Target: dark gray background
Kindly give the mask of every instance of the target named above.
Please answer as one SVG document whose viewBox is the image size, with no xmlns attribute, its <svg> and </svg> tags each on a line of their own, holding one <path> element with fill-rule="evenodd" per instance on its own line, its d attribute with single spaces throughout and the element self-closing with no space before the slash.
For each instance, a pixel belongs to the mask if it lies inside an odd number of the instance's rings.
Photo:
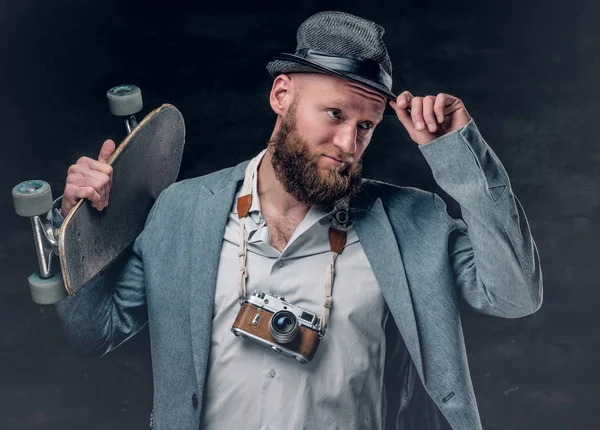
<svg viewBox="0 0 600 430">
<path fill-rule="evenodd" d="M 600 152 L 598 148 L 600 8 L 594 1 L 405 1 L 371 3 L 366 1 L 232 2 L 137 1 L 7 0 L 0 2 L 0 80 L 3 95 L 0 111 L 1 162 L 0 177 L 0 216 L 3 232 L 0 241 L 0 418 L 0 429 L 130 429 L 147 427 L 152 391 L 147 330 L 101 359 L 82 358 L 67 347 L 53 308 L 35 305 L 28 296 L 27 277 L 37 266 L 29 221 L 13 214 L 10 188 L 23 180 L 40 178 L 50 182 L 56 196 L 61 195 L 68 166 L 83 155 L 96 157 L 104 138 L 123 139 L 123 124 L 108 113 L 104 96 L 107 89 L 123 82 L 141 86 L 147 111 L 167 101 L 179 107 L 187 121 L 187 139 L 180 179 L 203 174 L 247 159 L 263 147 L 275 123 L 267 98 L 272 80 L 264 68 L 268 55 L 295 49 L 295 29 L 309 15 L 320 10 L 335 9 L 358 14 L 382 24 L 395 71 L 401 71 L 409 89 L 417 96 L 445 92 L 461 97 L 480 130 L 508 171 L 514 191 L 524 207 L 541 256 L 544 279 L 544 305 L 537 314 L 523 319 L 507 320 L 465 314 L 464 323 L 471 369 L 484 429 L 598 429 L 597 397 L 599 350 L 597 304 L 599 300 L 597 260 Z M 436 190 L 430 171 L 415 145 L 394 117 L 381 124 L 365 157 L 367 177 Z"/>
</svg>

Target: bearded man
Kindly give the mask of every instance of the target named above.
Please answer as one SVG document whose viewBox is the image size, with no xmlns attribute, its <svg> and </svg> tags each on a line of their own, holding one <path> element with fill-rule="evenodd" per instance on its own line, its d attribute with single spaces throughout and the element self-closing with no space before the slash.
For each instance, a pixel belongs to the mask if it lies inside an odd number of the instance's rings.
<svg viewBox="0 0 600 430">
<path fill-rule="evenodd" d="M 477 128 L 460 99 L 447 94 L 415 98 L 408 90 L 396 96 L 392 91 L 392 68 L 379 24 L 343 12 L 321 12 L 308 18 L 297 30 L 297 52 L 275 57 L 266 65 L 274 80 L 268 101 L 278 118 L 266 149 L 251 160 L 208 175 L 175 183 L 160 194 L 113 285 L 106 285 L 102 275 L 56 306 L 69 340 L 88 354 L 100 356 L 117 347 L 149 323 L 154 383 L 153 427 L 161 429 L 230 429 L 234 428 L 339 429 L 425 428 L 406 413 L 418 382 L 452 429 L 482 429 L 469 372 L 458 305 L 493 316 L 515 318 L 534 313 L 542 303 L 542 276 L 538 254 L 522 207 L 512 191 L 506 171 Z M 361 160 L 375 129 L 387 113 L 402 123 L 432 169 L 435 180 L 461 206 L 462 218 L 449 217 L 444 201 L 434 193 L 361 178 Z M 99 211 L 107 205 L 112 173 L 107 161 L 115 146 L 110 139 L 102 145 L 99 161 L 84 157 L 70 168 L 63 197 L 58 204 L 65 216 L 79 199 L 88 198 Z M 303 332 L 315 335 L 308 352 L 279 337 L 252 331 L 264 318 L 268 298 L 283 310 L 302 309 Z M 269 324 L 285 328 L 299 322 L 289 312 Z M 257 310 L 240 323 L 241 309 L 248 309 L 250 295 Z M 388 404 L 386 393 L 399 390 L 399 404 Z M 385 337 L 389 326 L 397 328 L 396 343 Z M 429 428 L 441 427 L 440 421 L 430 414 Z"/>
</svg>

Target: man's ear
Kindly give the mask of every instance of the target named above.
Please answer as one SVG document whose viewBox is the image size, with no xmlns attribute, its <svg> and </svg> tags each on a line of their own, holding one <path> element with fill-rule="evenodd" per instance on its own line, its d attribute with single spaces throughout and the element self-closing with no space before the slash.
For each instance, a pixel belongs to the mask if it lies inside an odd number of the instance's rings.
<svg viewBox="0 0 600 430">
<path fill-rule="evenodd" d="M 292 100 L 291 79 L 289 75 L 285 74 L 280 74 L 275 78 L 270 95 L 270 104 L 274 112 L 279 116 L 283 116 L 287 111 Z"/>
</svg>

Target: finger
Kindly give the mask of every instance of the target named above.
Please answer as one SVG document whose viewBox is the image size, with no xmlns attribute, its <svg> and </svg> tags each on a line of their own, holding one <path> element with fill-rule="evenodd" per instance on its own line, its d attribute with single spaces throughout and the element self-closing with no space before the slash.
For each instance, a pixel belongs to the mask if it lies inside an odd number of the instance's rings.
<svg viewBox="0 0 600 430">
<path fill-rule="evenodd" d="M 103 144 L 99 154 L 98 160 L 103 163 L 108 163 L 108 161 L 110 157 L 114 152 L 116 147 L 114 141 L 110 139 L 107 139 Z"/>
<path fill-rule="evenodd" d="M 423 110 L 423 97 L 415 97 L 411 100 L 409 108 L 411 112 L 411 117 L 417 131 L 423 131 L 425 127 L 424 125 Z"/>
<path fill-rule="evenodd" d="M 110 176 L 109 176 L 101 172 L 95 171 L 75 165 L 72 165 L 69 169 L 69 173 L 67 177 L 67 185 L 74 185 L 80 187 L 92 186 L 107 202 L 112 183 Z"/>
<path fill-rule="evenodd" d="M 76 165 L 93 171 L 97 171 L 112 177 L 113 167 L 101 161 L 95 160 L 89 157 L 82 157 L 76 161 Z"/>
<path fill-rule="evenodd" d="M 435 100 L 435 96 L 426 96 L 423 100 L 423 117 L 428 129 L 432 133 L 436 132 L 437 126 L 436 120 L 434 117 L 434 113 L 433 108 Z"/>
<path fill-rule="evenodd" d="M 67 182 L 75 183 L 79 183 L 80 178 L 84 178 L 86 177 L 93 178 L 99 181 L 107 183 L 111 183 L 110 176 L 107 172 L 103 171 L 95 170 L 91 169 L 86 166 L 74 165 L 70 166 L 68 171 Z M 105 166 L 110 168 L 110 166 L 103 165 Z M 94 160 L 96 163 L 100 163 Z"/>
<path fill-rule="evenodd" d="M 410 102 L 414 96 L 408 91 L 403 91 L 397 98 L 396 102 L 397 106 L 403 109 L 405 109 L 409 108 Z"/>
<path fill-rule="evenodd" d="M 70 182 L 68 182 L 68 186 L 71 186 L 79 188 L 85 188 L 92 187 L 98 194 L 103 202 L 107 202 L 110 190 L 110 189 L 105 178 L 99 178 L 82 176 L 74 179 Z"/>
<path fill-rule="evenodd" d="M 407 108 L 400 108 L 396 102 L 392 101 L 391 100 L 390 104 L 395 111 L 400 121 L 411 137 L 413 136 L 416 130 L 415 130 L 413 122 Z"/>
<path fill-rule="evenodd" d="M 64 196 L 75 205 L 80 200 L 84 198 L 88 199 L 93 207 L 99 209 L 104 207 L 104 200 L 100 194 L 91 186 L 82 187 L 72 186 L 67 186 L 65 189 Z"/>
<path fill-rule="evenodd" d="M 436 97 L 434 105 L 434 110 L 438 123 L 442 124 L 445 118 L 445 109 L 448 98 L 448 95 L 443 93 L 439 93 Z"/>
<path fill-rule="evenodd" d="M 460 109 L 464 109 L 464 105 L 460 99 L 454 96 L 448 94 L 444 94 L 444 115 L 447 116 L 455 112 Z"/>
</svg>

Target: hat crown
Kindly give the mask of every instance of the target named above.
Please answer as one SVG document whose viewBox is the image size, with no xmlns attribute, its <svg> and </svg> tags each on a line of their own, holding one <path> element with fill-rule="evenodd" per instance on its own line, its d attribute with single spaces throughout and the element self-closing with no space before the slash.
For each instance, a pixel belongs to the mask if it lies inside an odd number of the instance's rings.
<svg viewBox="0 0 600 430">
<path fill-rule="evenodd" d="M 305 20 L 299 27 L 297 31 L 297 51 L 301 49 L 309 49 L 339 56 L 347 56 L 376 61 L 392 77 L 392 65 L 385 45 L 383 41 L 384 28 L 376 23 L 348 13 L 337 11 L 323 11 L 315 14 Z"/>
</svg>

